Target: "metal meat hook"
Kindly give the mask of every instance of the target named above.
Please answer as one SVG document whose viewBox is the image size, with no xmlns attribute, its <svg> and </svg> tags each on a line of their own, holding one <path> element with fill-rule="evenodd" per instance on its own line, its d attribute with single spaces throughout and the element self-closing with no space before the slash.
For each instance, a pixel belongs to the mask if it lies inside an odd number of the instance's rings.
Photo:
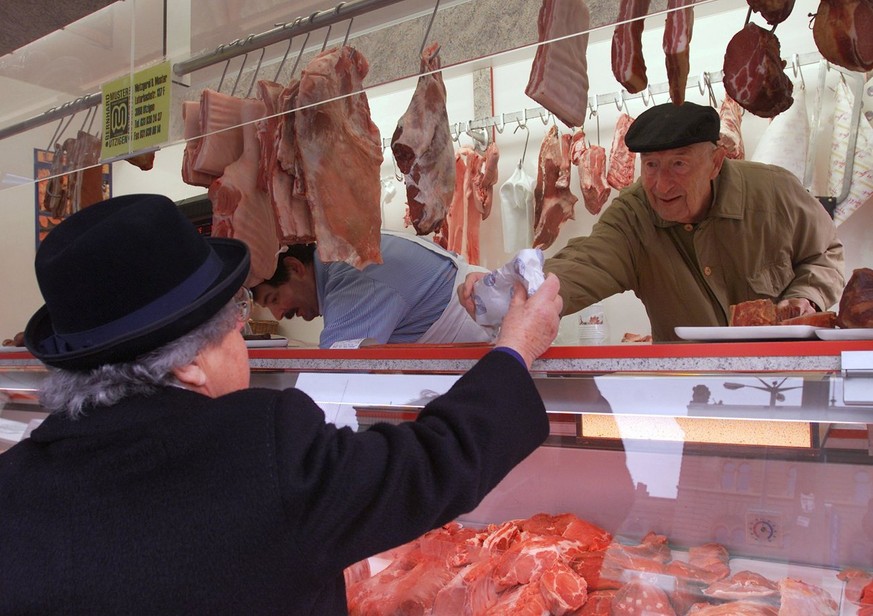
<svg viewBox="0 0 873 616">
<path fill-rule="evenodd" d="M 520 121 L 518 125 L 513 132 L 514 135 L 519 129 L 524 129 L 526 133 L 525 141 L 522 156 L 519 162 L 519 166 L 523 165 L 525 158 L 530 136 L 530 131 L 526 123 L 526 109 L 524 113 L 525 118 L 525 122 L 523 125 Z"/>
<path fill-rule="evenodd" d="M 436 2 L 425 32 L 424 38 L 421 45 L 419 56 L 422 55 L 426 45 L 438 8 L 439 8 L 440 0 L 437 0 Z"/>
</svg>

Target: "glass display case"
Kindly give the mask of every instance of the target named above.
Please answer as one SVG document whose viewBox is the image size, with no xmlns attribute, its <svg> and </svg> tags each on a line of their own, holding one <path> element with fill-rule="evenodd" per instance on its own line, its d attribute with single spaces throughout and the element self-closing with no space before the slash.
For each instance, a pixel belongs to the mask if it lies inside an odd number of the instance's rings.
<svg viewBox="0 0 873 616">
<path fill-rule="evenodd" d="M 458 523 L 485 536 L 543 519 L 562 520 L 567 513 L 608 533 L 610 549 L 629 549 L 633 557 L 587 590 L 591 593 L 617 590 L 632 580 L 653 584 L 672 597 L 682 589 L 698 601 L 716 601 L 702 590 L 717 581 L 723 584 L 741 571 L 753 571 L 775 584 L 791 579 L 828 592 L 842 614 L 857 614 L 859 597 L 838 574 L 853 569 L 869 572 L 873 556 L 873 347 L 869 341 L 773 341 L 711 344 L 627 345 L 595 347 L 554 347 L 535 363 L 532 372 L 550 416 L 551 432 L 545 443 L 506 477 L 476 509 L 458 518 Z M 314 398 L 325 411 L 328 420 L 360 430 L 377 421 L 397 422 L 412 419 L 429 400 L 443 392 L 488 349 L 481 346 L 387 346 L 347 350 L 287 349 L 250 349 L 253 386 L 298 387 Z M 1 441 L 7 447 L 38 423 L 42 412 L 36 400 L 43 369 L 24 351 L 0 354 L 0 387 L 6 403 L 0 415 Z M 715 543 L 724 550 L 725 575 L 711 580 L 696 569 L 695 560 Z M 399 552 L 370 559 L 370 568 L 390 567 Z M 662 546 L 657 567 L 650 553 L 654 544 Z"/>
</svg>

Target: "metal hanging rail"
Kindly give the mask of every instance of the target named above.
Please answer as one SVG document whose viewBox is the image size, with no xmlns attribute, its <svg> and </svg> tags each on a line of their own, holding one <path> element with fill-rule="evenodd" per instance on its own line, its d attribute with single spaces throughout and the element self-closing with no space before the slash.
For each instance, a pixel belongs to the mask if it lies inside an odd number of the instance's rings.
<svg viewBox="0 0 873 616">
<path fill-rule="evenodd" d="M 352 19 L 359 15 L 395 4 L 403 0 L 351 0 L 339 4 L 331 9 L 315 12 L 307 17 L 299 17 L 293 21 L 281 24 L 268 31 L 221 45 L 213 51 L 174 64 L 173 71 L 177 76 L 183 76 L 198 70 L 268 46 L 339 22 Z M 0 140 L 22 133 L 87 109 L 98 106 L 102 103 L 102 92 L 97 92 L 77 98 L 58 107 L 54 107 L 39 115 L 13 125 L 0 129 Z"/>
<path fill-rule="evenodd" d="M 505 113 L 495 116 L 450 124 L 453 136 L 463 134 L 470 131 L 485 129 L 495 126 L 501 129 L 508 123 L 516 123 L 524 125 L 529 121 L 539 119 L 548 124 L 551 118 L 551 113 L 543 107 L 534 107 L 511 113 Z M 642 92 L 631 94 L 624 90 L 595 95 L 588 98 L 589 119 L 595 117 L 602 106 L 615 105 L 618 111 L 623 111 L 627 101 L 641 98 L 647 107 L 650 103 L 652 95 L 668 94 L 669 90 L 669 82 L 663 82 L 658 84 L 650 85 Z M 706 95 L 708 87 L 723 80 L 723 71 L 703 72 L 696 83 L 689 83 L 685 89 L 699 88 L 701 95 Z M 786 60 L 787 70 L 793 67 L 799 72 L 801 66 L 814 64 L 822 61 L 820 54 L 814 52 L 797 56 Z M 382 142 L 383 148 L 390 147 L 390 138 L 383 138 Z M 830 68 L 839 69 L 836 65 Z"/>
<path fill-rule="evenodd" d="M 366 13 L 398 3 L 403 0 L 351 0 L 347 2 L 342 2 L 332 9 L 314 12 L 309 17 L 299 17 L 293 21 L 280 24 L 266 32 L 250 35 L 245 38 L 221 45 L 214 50 L 174 64 L 173 71 L 177 76 L 183 76 L 203 68 L 213 65 L 290 38 L 344 21 Z"/>
<path fill-rule="evenodd" d="M 0 130 L 0 140 L 13 136 L 66 117 L 87 109 L 98 106 L 102 103 L 102 92 L 97 92 L 77 98 L 60 106 L 51 108 L 40 115 L 10 126 Z"/>
</svg>

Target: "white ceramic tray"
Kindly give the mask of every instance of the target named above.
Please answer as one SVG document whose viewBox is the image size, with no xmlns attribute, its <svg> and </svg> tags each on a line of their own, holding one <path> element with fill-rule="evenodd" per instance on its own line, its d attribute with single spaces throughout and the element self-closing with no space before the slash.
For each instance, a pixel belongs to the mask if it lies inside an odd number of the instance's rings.
<svg viewBox="0 0 873 616">
<path fill-rule="evenodd" d="M 779 325 L 775 326 L 694 327 L 675 327 L 676 336 L 684 340 L 695 341 L 736 341 L 769 340 L 811 339 L 816 337 L 816 327 L 805 325 Z"/>
<path fill-rule="evenodd" d="M 820 329 L 816 330 L 816 335 L 823 340 L 873 340 L 873 328 L 850 328 L 848 329 Z"/>
</svg>

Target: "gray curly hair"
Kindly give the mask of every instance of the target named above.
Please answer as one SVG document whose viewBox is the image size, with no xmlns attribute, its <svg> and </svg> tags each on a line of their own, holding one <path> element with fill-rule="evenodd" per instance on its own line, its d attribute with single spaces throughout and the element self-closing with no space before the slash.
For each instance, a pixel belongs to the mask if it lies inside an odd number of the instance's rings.
<svg viewBox="0 0 873 616">
<path fill-rule="evenodd" d="M 41 387 L 40 402 L 45 409 L 53 413 L 66 413 L 72 420 L 80 417 L 87 406 L 110 406 L 126 397 L 137 395 L 149 395 L 161 387 L 178 385 L 172 370 L 190 364 L 201 350 L 220 343 L 227 333 L 237 327 L 238 312 L 235 302 L 231 301 L 212 318 L 181 337 L 129 362 L 103 365 L 88 371 L 74 371 L 51 368 Z"/>
</svg>

